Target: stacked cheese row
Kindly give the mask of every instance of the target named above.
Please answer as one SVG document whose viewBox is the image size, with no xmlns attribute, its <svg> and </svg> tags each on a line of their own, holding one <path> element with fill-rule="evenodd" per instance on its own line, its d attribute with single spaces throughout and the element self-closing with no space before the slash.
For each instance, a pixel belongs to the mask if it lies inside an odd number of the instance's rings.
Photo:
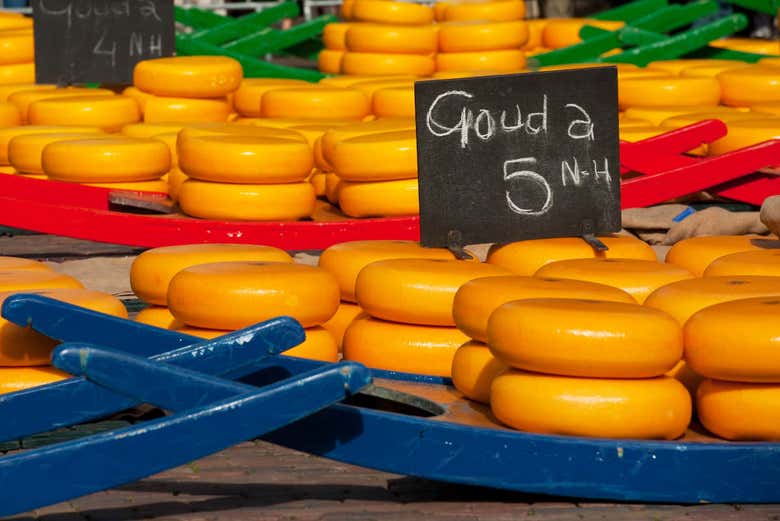
<svg viewBox="0 0 780 521">
<path fill-rule="evenodd" d="M 0 257 L 0 305 L 9 297 L 18 293 L 33 293 L 64 302 L 122 318 L 127 318 L 127 311 L 121 301 L 109 294 L 85 289 L 79 281 L 69 276 L 58 273 L 42 263 L 26 259 L 9 257 Z M 68 375 L 51 367 L 50 360 L 51 352 L 57 344 L 55 340 L 38 333 L 27 327 L 20 327 L 0 317 L 0 394 L 17 391 L 66 379 Z"/>
<path fill-rule="evenodd" d="M 35 83 L 35 76 L 33 29 L 33 22 L 32 18 L 9 12 L 0 12 L 0 85 L 24 83 Z M 2 108 L 0 108 L 0 114 L 2 114 Z M 0 121 L 4 117 L 0 115 Z"/>
<path fill-rule="evenodd" d="M 333 335 L 322 326 L 335 315 L 339 304 L 339 290 L 335 277 L 324 270 L 294 263 L 286 252 L 269 246 L 209 244 L 201 245 L 164 247 L 146 251 L 135 260 L 131 269 L 131 285 L 137 296 L 151 305 L 135 318 L 140 322 L 205 338 L 213 338 L 250 325 L 284 315 L 297 319 L 306 329 L 306 339 L 302 344 L 286 352 L 287 355 L 330 361 L 338 361 L 338 347 Z"/>
</svg>

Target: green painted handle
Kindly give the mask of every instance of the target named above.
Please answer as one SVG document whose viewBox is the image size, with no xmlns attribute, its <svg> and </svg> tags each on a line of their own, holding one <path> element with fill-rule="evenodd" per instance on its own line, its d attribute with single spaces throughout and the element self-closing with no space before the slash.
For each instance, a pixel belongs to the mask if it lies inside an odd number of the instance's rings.
<svg viewBox="0 0 780 521">
<path fill-rule="evenodd" d="M 205 43 L 219 45 L 257 33 L 272 24 L 286 18 L 294 18 L 300 14 L 298 4 L 294 2 L 285 2 L 275 6 L 231 20 L 221 25 L 194 34 L 188 35 L 194 40 Z"/>
<path fill-rule="evenodd" d="M 181 55 L 214 55 L 227 56 L 235 59 L 240 62 L 243 68 L 245 77 L 250 78 L 262 77 L 299 79 L 312 82 L 317 82 L 326 76 L 315 70 L 303 69 L 275 64 L 221 48 L 211 44 L 194 41 L 181 34 L 176 37 L 177 43 L 177 52 Z"/>
<path fill-rule="evenodd" d="M 603 11 L 591 17 L 600 20 L 622 21 L 629 22 L 663 8 L 668 5 L 668 0 L 636 0 L 625 5 L 608 10 Z"/>
<path fill-rule="evenodd" d="M 224 46 L 224 49 L 250 56 L 260 56 L 271 53 L 277 52 L 320 35 L 327 24 L 337 21 L 336 17 L 332 15 L 326 15 L 283 31 L 274 31 L 268 34 L 257 34 L 248 36 Z"/>
<path fill-rule="evenodd" d="M 735 14 L 705 25 L 668 38 L 660 42 L 650 44 L 623 52 L 606 58 L 600 58 L 596 61 L 633 63 L 637 65 L 644 66 L 653 61 L 675 59 L 708 45 L 709 41 L 731 35 L 747 27 L 749 21 L 743 14 Z"/>
</svg>

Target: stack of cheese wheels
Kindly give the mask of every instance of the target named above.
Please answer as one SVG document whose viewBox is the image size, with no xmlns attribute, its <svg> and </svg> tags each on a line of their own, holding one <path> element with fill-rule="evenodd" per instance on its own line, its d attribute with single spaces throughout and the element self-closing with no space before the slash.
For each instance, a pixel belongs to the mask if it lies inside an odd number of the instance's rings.
<svg viewBox="0 0 780 521">
<path fill-rule="evenodd" d="M 325 132 L 314 144 L 314 158 L 318 171 L 325 174 L 325 195 L 330 202 L 336 204 L 340 199 L 341 178 L 334 172 L 335 152 L 337 146 L 343 141 L 354 138 L 365 138 L 370 135 L 414 130 L 415 124 L 413 119 L 401 118 L 383 118 L 378 120 L 356 123 L 334 127 Z M 369 188 L 384 187 L 386 192 L 395 188 L 390 200 L 384 199 L 378 203 L 383 207 L 391 206 L 391 214 L 398 215 L 409 208 L 401 208 L 398 203 L 404 201 L 415 205 L 419 204 L 403 197 L 405 192 L 397 190 L 406 183 L 408 189 L 409 180 L 401 180 L 401 182 L 363 183 Z M 352 192 L 347 194 L 347 199 L 356 195 L 360 197 L 360 189 L 364 185 L 352 183 Z M 361 199 L 353 197 L 353 211 L 358 211 Z M 351 158 L 343 158 L 342 162 L 349 162 Z M 417 190 L 416 179 L 414 179 L 414 190 Z M 396 151 L 397 156 L 401 151 Z"/>
<path fill-rule="evenodd" d="M 682 332 L 678 323 L 664 312 L 635 304 L 590 300 L 549 298 L 512 301 L 500 307 L 490 315 L 487 330 L 488 343 L 493 356 L 512 368 L 494 378 L 490 394 L 490 405 L 496 418 L 510 427 L 535 433 L 613 438 L 674 439 L 685 433 L 691 418 L 691 398 L 685 387 L 676 379 L 663 375 L 679 362 L 683 353 Z"/>
<path fill-rule="evenodd" d="M 0 172 L 9 173 L 21 173 L 12 166 L 10 158 L 9 149 L 11 141 L 18 137 L 39 134 L 63 134 L 79 136 L 87 134 L 97 136 L 103 133 L 98 127 L 62 126 L 37 126 L 27 125 L 21 126 L 0 128 Z M 43 177 L 42 168 L 34 166 L 40 165 L 42 150 L 30 148 L 23 145 L 21 149 L 17 149 L 14 155 L 15 159 L 29 174 Z"/>
<path fill-rule="evenodd" d="M 453 302 L 453 317 L 457 327 L 473 340 L 458 349 L 453 360 L 452 377 L 455 387 L 467 397 L 478 402 L 489 403 L 490 387 L 493 379 L 507 368 L 505 364 L 495 358 L 488 348 L 487 341 L 488 320 L 492 312 L 500 306 L 510 301 L 537 298 L 558 298 L 591 299 L 629 303 L 635 302 L 630 295 L 619 289 L 596 283 L 562 279 L 513 276 L 497 276 L 477 279 L 468 282 L 458 289 Z"/>
<path fill-rule="evenodd" d="M 454 296 L 461 285 L 476 278 L 505 275 L 510 272 L 497 266 L 470 261 L 435 259 L 393 259 L 370 263 L 359 272 L 355 285 L 355 298 L 367 315 L 356 317 L 346 331 L 343 346 L 344 358 L 360 362 L 372 368 L 445 377 L 451 376 L 453 358 L 457 349 L 469 338 L 456 328 L 452 312 Z"/>
<path fill-rule="evenodd" d="M 178 167 L 178 154 L 177 147 L 178 133 L 188 124 L 184 122 L 164 122 L 162 123 L 137 123 L 127 125 L 120 130 L 122 135 L 134 138 L 153 138 L 162 141 L 168 146 L 171 156 L 171 160 L 170 171 L 160 179 L 166 182 L 168 195 L 173 201 L 177 201 L 178 189 L 186 178 L 181 172 Z"/>
<path fill-rule="evenodd" d="M 35 83 L 35 76 L 33 29 L 33 19 L 18 14 L 5 12 L 0 12 L 0 85 L 7 84 Z"/>
<path fill-rule="evenodd" d="M 195 265 L 184 269 L 174 275 L 168 287 L 167 303 L 173 317 L 187 326 L 177 330 L 186 333 L 209 338 L 280 316 L 289 316 L 299 321 L 306 330 L 306 337 L 303 343 L 287 351 L 286 355 L 332 362 L 337 361 L 339 356 L 336 341 L 329 331 L 321 326 L 333 317 L 339 307 L 339 288 L 335 277 L 324 269 L 287 262 L 261 262 L 235 261 Z"/>
<path fill-rule="evenodd" d="M 777 315 L 780 298 L 779 293 L 775 296 L 733 301 L 710 306 L 694 314 L 687 322 L 684 329 L 685 358 L 694 371 L 706 378 L 698 387 L 696 400 L 698 416 L 703 425 L 714 434 L 730 440 L 780 441 L 780 359 L 779 352 L 780 332 Z"/>
<path fill-rule="evenodd" d="M 148 250 L 138 256 L 133 262 L 130 273 L 130 281 L 132 290 L 139 298 L 150 306 L 139 313 L 136 318 L 137 321 L 166 329 L 175 329 L 184 327 L 183 323 L 177 322 L 167 308 L 168 287 L 172 279 L 179 271 L 192 266 L 209 263 L 241 261 L 250 262 L 292 262 L 292 258 L 284 251 L 273 247 L 258 245 L 212 244 L 199 244 L 162 247 Z"/>
<path fill-rule="evenodd" d="M 106 95 L 102 93 L 82 95 L 71 95 L 64 97 L 46 97 L 30 104 L 27 110 L 27 119 L 31 125 L 75 125 L 96 126 L 107 132 L 116 132 L 126 125 L 140 121 L 141 115 L 138 103 L 130 97 L 121 95 Z M 50 91 L 35 91 L 46 93 Z"/>
<path fill-rule="evenodd" d="M 224 124 L 184 128 L 179 134 L 177 143 L 179 167 L 187 178 L 178 189 L 178 198 L 181 209 L 188 215 L 201 218 L 224 220 L 278 221 L 299 219 L 310 216 L 313 211 L 316 197 L 313 185 L 307 181 L 313 167 L 312 149 L 302 134 L 290 130 Z"/>
<path fill-rule="evenodd" d="M 416 137 L 414 130 L 398 131 L 360 136 L 346 139 L 337 143 L 330 156 L 334 171 L 340 180 L 338 198 L 341 209 L 347 216 L 356 217 L 411 215 L 419 213 L 417 170 Z"/>
<path fill-rule="evenodd" d="M 343 56 L 346 50 L 346 34 L 352 24 L 348 22 L 334 22 L 325 26 L 322 36 L 324 48 L 318 55 L 318 67 L 321 72 L 328 74 L 339 74 L 341 71 L 341 64 Z"/>
<path fill-rule="evenodd" d="M 586 242 L 580 238 L 562 238 L 527 240 L 503 245 L 494 245 L 489 251 L 486 262 L 504 267 L 518 275 L 533 276 L 539 269 L 548 264 L 557 261 L 573 259 L 633 259 L 653 261 L 657 260 L 656 254 L 649 245 L 634 237 L 608 236 L 598 237 L 609 249 L 603 252 L 595 250 Z"/>
<path fill-rule="evenodd" d="M 258 118 L 262 116 L 261 103 L 262 97 L 267 91 L 279 88 L 294 87 L 304 87 L 310 84 L 302 80 L 276 78 L 244 78 L 241 82 L 239 87 L 233 95 L 233 105 L 235 110 L 238 115 L 244 118 Z"/>
<path fill-rule="evenodd" d="M 10 296 L 20 293 L 33 293 L 115 316 L 126 318 L 128 314 L 122 302 L 111 295 L 84 289 L 79 281 L 69 276 L 58 273 L 42 263 L 26 259 L 7 257 L 0 257 L 0 305 Z M 12 392 L 65 379 L 68 375 L 52 368 L 50 364 L 50 353 L 58 342 L 34 331 L 29 327 L 20 327 L 0 317 L 0 394 Z"/>
<path fill-rule="evenodd" d="M 715 106 L 719 104 L 721 96 L 721 88 L 717 79 L 710 77 L 686 77 L 667 75 L 669 76 L 643 77 L 628 78 L 620 80 L 619 95 L 619 104 L 621 111 L 634 107 L 684 105 Z"/>
<path fill-rule="evenodd" d="M 509 73 L 522 71 L 525 66 L 525 55 L 522 48 L 529 40 L 529 31 L 528 24 L 522 20 L 525 13 L 525 3 L 518 1 L 504 1 L 480 4 L 466 3 L 447 7 L 443 15 L 445 22 L 439 25 L 439 53 L 436 57 L 436 70 L 440 71 Z"/>
<path fill-rule="evenodd" d="M 108 188 L 166 193 L 168 184 L 160 178 L 170 170 L 171 154 L 168 146 L 160 140 L 149 138 L 136 138 L 117 136 L 94 136 L 96 137 L 52 141 L 43 147 L 41 155 L 41 166 L 45 175 L 54 180 L 68 182 L 73 182 Z"/>
<path fill-rule="evenodd" d="M 303 86 L 290 86 L 271 89 L 264 92 L 261 98 L 260 110 L 262 118 L 282 118 L 304 120 L 329 120 L 336 119 L 360 121 L 371 113 L 369 99 L 362 91 L 348 87 L 333 86 L 325 84 L 310 84 Z"/>
<path fill-rule="evenodd" d="M 98 88 L 92 89 L 80 87 L 59 87 L 43 85 L 41 86 L 31 86 L 15 88 L 7 93 L 7 101 L 15 106 L 19 111 L 22 123 L 26 124 L 30 122 L 30 107 L 37 102 L 52 99 L 61 100 L 65 98 L 86 96 L 93 97 L 115 97 L 115 93 L 111 90 Z M 104 121 L 112 116 L 101 111 L 90 114 L 89 108 L 80 115 L 75 110 L 71 111 L 72 118 L 64 124 L 76 124 L 79 115 L 94 118 L 100 118 L 102 113 Z M 138 117 L 138 106 L 134 102 L 134 111 L 124 110 L 124 117 L 129 117 L 137 121 Z M 44 116 L 41 109 L 37 109 L 38 117 Z M 125 101 L 125 108 L 129 104 Z M 58 116 L 50 115 L 54 118 Z"/>
<path fill-rule="evenodd" d="M 438 48 L 436 30 L 432 24 L 434 12 L 430 7 L 410 2 L 393 1 L 358 0 L 350 10 L 351 23 L 337 25 L 329 30 L 328 41 L 332 47 L 344 46 L 340 49 L 327 48 L 318 58 L 322 72 L 339 72 L 349 75 L 388 75 L 409 74 L 415 76 L 428 76 L 435 71 L 435 54 Z"/>
<path fill-rule="evenodd" d="M 355 295 L 355 286 L 358 275 L 362 269 L 371 263 L 383 260 L 411 258 L 455 260 L 453 254 L 446 249 L 438 248 L 423 248 L 419 243 L 411 241 L 372 240 L 368 241 L 356 241 L 337 244 L 330 247 L 323 251 L 318 262 L 320 267 L 328 271 L 334 275 L 339 285 L 341 299 L 341 303 L 337 312 L 331 320 L 324 325 L 334 336 L 341 347 L 345 331 L 354 318 L 362 312 Z"/>
<path fill-rule="evenodd" d="M 162 58 L 139 62 L 134 69 L 134 89 L 124 91 L 125 95 L 134 97 L 141 107 L 144 122 L 204 122 L 209 121 L 222 122 L 227 121 L 232 112 L 232 105 L 227 97 L 240 88 L 243 76 L 242 68 L 239 62 L 231 58 L 220 56 L 187 56 L 185 57 Z"/>
</svg>

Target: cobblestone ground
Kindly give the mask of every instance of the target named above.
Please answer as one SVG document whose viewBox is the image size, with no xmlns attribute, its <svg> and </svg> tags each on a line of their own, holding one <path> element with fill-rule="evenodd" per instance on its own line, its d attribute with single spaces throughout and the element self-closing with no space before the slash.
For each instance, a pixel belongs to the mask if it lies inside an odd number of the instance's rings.
<svg viewBox="0 0 780 521">
<path fill-rule="evenodd" d="M 565 499 L 533 496 L 412 479 L 350 466 L 282 448 L 262 442 L 248 442 L 207 458 L 122 488 L 100 493 L 14 517 L 14 521 L 38 519 L 48 521 L 128 521 L 141 519 L 195 521 L 267 520 L 304 521 L 457 521 L 548 520 L 681 521 L 780 520 L 780 505 L 705 505 L 693 506 L 617 504 L 586 502 L 575 503 Z"/>
</svg>

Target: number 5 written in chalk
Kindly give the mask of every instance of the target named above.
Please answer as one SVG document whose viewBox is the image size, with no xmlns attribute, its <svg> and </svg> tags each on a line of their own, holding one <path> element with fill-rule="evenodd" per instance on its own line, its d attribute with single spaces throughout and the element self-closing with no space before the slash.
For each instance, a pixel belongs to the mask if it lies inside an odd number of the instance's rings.
<svg viewBox="0 0 780 521">
<path fill-rule="evenodd" d="M 505 192 L 507 204 L 510 210 L 515 213 L 520 215 L 539 216 L 543 215 L 549 211 L 553 204 L 553 195 L 551 187 L 545 178 L 539 174 L 531 170 L 525 169 L 536 165 L 537 159 L 533 157 L 526 157 L 505 161 L 503 167 L 504 181 L 507 182 L 518 180 L 523 180 L 531 183 L 542 189 L 545 194 L 545 200 L 540 209 L 528 208 L 524 208 L 515 203 L 509 190 Z"/>
</svg>

